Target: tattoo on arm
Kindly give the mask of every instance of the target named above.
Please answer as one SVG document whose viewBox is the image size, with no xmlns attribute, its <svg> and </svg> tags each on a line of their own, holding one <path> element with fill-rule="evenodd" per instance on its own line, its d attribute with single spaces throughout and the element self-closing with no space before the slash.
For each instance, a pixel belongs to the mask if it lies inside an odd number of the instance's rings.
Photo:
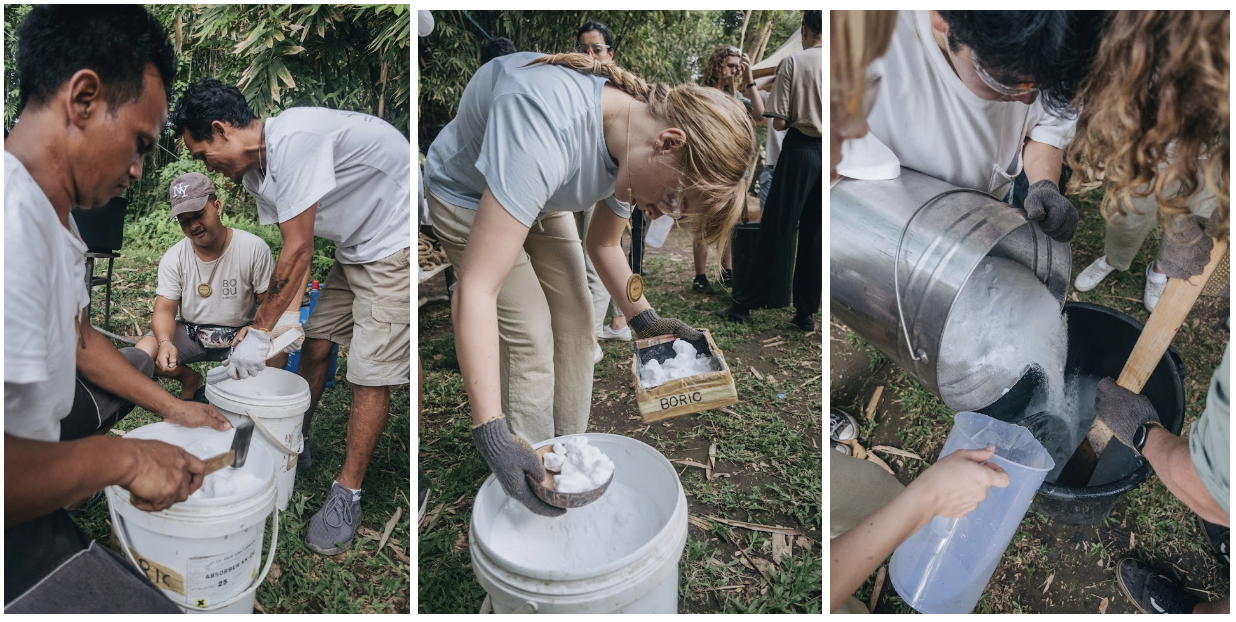
<svg viewBox="0 0 1236 622">
<path fill-rule="evenodd" d="M 280 292 L 284 290 L 289 283 L 290 279 L 276 275 L 272 277 L 267 293 L 268 297 L 274 296 L 278 296 Z"/>
</svg>

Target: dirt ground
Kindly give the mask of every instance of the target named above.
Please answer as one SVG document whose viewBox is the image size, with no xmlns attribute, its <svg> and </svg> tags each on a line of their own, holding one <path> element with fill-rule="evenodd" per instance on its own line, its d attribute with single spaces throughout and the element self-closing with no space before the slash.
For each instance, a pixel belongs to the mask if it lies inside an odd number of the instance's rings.
<svg viewBox="0 0 1236 622">
<path fill-rule="evenodd" d="M 1194 514 L 1169 493 L 1155 476 L 1122 498 L 1102 524 L 1079 527 L 1052 522 L 1032 505 L 986 589 L 975 612 L 1002 613 L 1138 613 L 1134 605 L 1124 596 L 1115 578 L 1114 565 L 1127 555 L 1152 563 L 1205 601 L 1228 595 L 1230 570 L 1211 550 Z M 860 419 L 860 443 L 865 447 L 885 445 L 917 453 L 927 462 L 884 456 L 900 481 L 906 484 L 937 458 L 951 425 L 953 412 L 878 351 L 832 317 L 829 328 L 830 404 Z M 1185 359 L 1186 432 L 1203 408 L 1212 370 L 1218 363 L 1230 335 L 1224 323 L 1230 314 L 1229 298 L 1202 297 L 1173 341 Z M 1145 322 L 1148 315 L 1141 305 L 1142 276 L 1136 270 L 1145 266 L 1145 251 L 1129 273 L 1116 273 L 1103 286 L 1080 296 L 1071 291 L 1070 299 L 1112 306 Z M 1073 277 L 1102 253 L 1102 222 L 1095 211 L 1085 218 L 1074 246 Z M 886 578 L 874 613 L 912 613 Z M 874 575 L 856 595 L 865 604 L 872 595 Z M 884 387 L 870 419 L 865 416 L 876 388 Z M 1151 251 L 1157 239 L 1147 240 L 1147 251 Z"/>
<path fill-rule="evenodd" d="M 708 464 L 711 446 L 715 454 L 714 480 L 707 480 L 705 470 L 676 463 L 688 499 L 690 523 L 687 548 L 680 563 L 679 610 L 684 613 L 747 612 L 819 612 L 822 593 L 821 480 L 822 337 L 818 329 L 806 334 L 787 323 L 793 309 L 756 312 L 756 321 L 746 326 L 726 323 L 710 313 L 729 304 L 728 292 L 716 282 L 716 256 L 710 257 L 710 273 L 719 294 L 706 296 L 690 291 L 693 269 L 690 235 L 675 229 L 664 248 L 646 250 L 646 294 L 663 317 L 679 317 L 694 326 L 710 329 L 734 374 L 740 403 L 723 409 L 646 424 L 639 418 L 630 368 L 633 351 L 631 342 L 603 342 L 605 357 L 596 367 L 589 431 L 625 435 L 655 447 L 671 460 Z M 452 419 L 470 414 L 458 393 L 438 399 L 429 388 L 458 378 L 458 369 L 446 341 L 451 329 L 445 302 L 422 306 L 418 315 L 421 356 L 426 368 L 426 401 L 421 423 L 421 463 L 434 479 L 442 482 L 445 465 L 436 464 L 437 433 Z M 461 488 L 463 497 L 449 508 L 459 515 L 422 523 L 418 573 L 421 612 L 466 611 L 483 596 L 467 568 L 467 551 L 448 550 L 441 556 L 427 555 L 437 531 L 467 528 L 459 519 L 466 517 L 477 482 Z M 788 538 L 792 556 L 775 560 L 771 534 L 716 522 L 708 517 L 794 529 L 801 535 Z M 444 596 L 439 576 L 472 581 L 464 596 Z M 444 296 L 444 281 L 440 276 L 420 288 L 420 297 Z M 462 556 L 463 567 L 453 574 L 451 555 Z M 460 494 L 448 489 L 446 498 Z"/>
</svg>

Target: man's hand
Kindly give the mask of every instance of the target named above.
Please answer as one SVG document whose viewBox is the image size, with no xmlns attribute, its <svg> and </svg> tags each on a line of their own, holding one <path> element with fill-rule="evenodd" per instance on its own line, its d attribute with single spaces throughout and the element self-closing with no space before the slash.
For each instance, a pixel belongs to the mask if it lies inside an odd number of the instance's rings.
<svg viewBox="0 0 1236 622">
<path fill-rule="evenodd" d="M 226 367 L 228 375 L 233 379 L 245 379 L 258 374 L 266 367 L 265 362 L 270 355 L 271 333 L 249 327 L 236 335 L 240 345 L 236 345 Z"/>
<path fill-rule="evenodd" d="M 300 337 L 282 350 L 285 353 L 290 353 L 298 351 L 302 347 L 305 337 L 304 329 L 300 321 L 300 316 L 299 312 L 284 312 L 274 327 L 271 333 L 273 339 L 277 338 L 284 333 L 293 330 L 299 333 Z"/>
<path fill-rule="evenodd" d="M 187 428 L 209 427 L 221 431 L 227 431 L 233 427 L 230 422 L 211 405 L 184 400 L 177 400 L 175 404 L 166 412 L 160 414 L 166 422 L 173 423 Z"/>
<path fill-rule="evenodd" d="M 1067 243 L 1074 237 L 1078 221 L 1078 214 L 1075 207 L 1059 190 L 1056 184 L 1049 180 L 1041 180 L 1030 185 L 1024 203 L 1027 220 L 1039 221 L 1043 232 L 1055 240 Z"/>
<path fill-rule="evenodd" d="M 1005 488 L 1009 485 L 1009 475 L 994 464 L 983 464 L 995 454 L 994 445 L 984 449 L 959 450 L 939 460 L 911 483 L 907 489 L 924 492 L 923 498 L 933 504 L 933 516 L 959 518 L 974 510 L 986 497 L 989 486 Z"/>
<path fill-rule="evenodd" d="M 1115 437 L 1122 443 L 1131 448 L 1133 447 L 1132 438 L 1138 427 L 1146 423 L 1160 424 L 1160 419 L 1149 399 L 1142 395 L 1136 394 L 1118 385 L 1112 378 L 1104 378 L 1099 383 L 1096 391 L 1095 410 L 1096 417 L 1111 429 Z"/>
<path fill-rule="evenodd" d="M 159 347 L 155 360 L 156 365 L 159 370 L 165 372 L 169 372 L 175 369 L 178 363 L 178 352 L 176 348 L 169 339 L 160 343 Z"/>
<path fill-rule="evenodd" d="M 652 309 L 648 309 L 631 318 L 629 324 L 635 329 L 637 339 L 646 339 L 652 337 L 672 334 L 689 341 L 700 339 L 704 335 L 700 331 L 675 318 L 662 318 Z"/>
<path fill-rule="evenodd" d="M 1165 229 L 1160 256 L 1157 262 L 1160 269 L 1171 278 L 1187 279 L 1202 273 L 1209 260 L 1213 244 L 1212 234 L 1218 219 L 1212 218 L 1210 224 L 1202 217 L 1194 215 L 1171 220 Z"/>
<path fill-rule="evenodd" d="M 119 484 L 135 496 L 135 506 L 140 510 L 151 512 L 160 511 L 185 500 L 200 487 L 204 478 L 205 465 L 201 460 L 179 447 L 155 440 L 124 439 L 132 461 L 132 466 Z"/>
</svg>

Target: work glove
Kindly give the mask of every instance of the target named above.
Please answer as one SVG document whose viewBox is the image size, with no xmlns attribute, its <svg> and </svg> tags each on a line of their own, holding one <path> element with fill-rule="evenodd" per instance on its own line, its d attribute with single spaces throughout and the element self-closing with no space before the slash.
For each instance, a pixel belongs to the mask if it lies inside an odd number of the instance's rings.
<svg viewBox="0 0 1236 622">
<path fill-rule="evenodd" d="M 233 379 L 245 379 L 257 375 L 266 367 L 265 361 L 270 355 L 270 349 L 272 334 L 269 332 L 250 327 L 245 336 L 235 348 L 227 362 L 227 374 Z"/>
<path fill-rule="evenodd" d="M 544 480 L 545 472 L 543 465 L 530 446 L 522 439 L 511 433 L 503 416 L 498 416 L 472 428 L 475 444 L 507 495 L 520 502 L 533 512 L 540 515 L 554 517 L 564 514 L 567 510 L 549 505 L 536 496 L 530 486 L 526 476 L 530 475 L 538 481 Z"/>
<path fill-rule="evenodd" d="M 1029 186 L 1024 203 L 1027 220 L 1038 221 L 1043 232 L 1055 240 L 1067 243 L 1074 237 L 1078 221 L 1078 213 L 1070 200 L 1061 194 L 1056 184 L 1048 180 L 1041 180 Z"/>
<path fill-rule="evenodd" d="M 665 335 L 673 335 L 691 341 L 701 339 L 703 334 L 698 330 L 677 319 L 671 318 L 662 318 L 651 308 L 630 318 L 629 323 L 635 330 L 637 339 L 645 339 Z"/>
<path fill-rule="evenodd" d="M 1158 415 L 1149 399 L 1142 395 L 1136 394 L 1120 386 L 1111 378 L 1104 378 L 1099 382 L 1096 393 L 1095 409 L 1096 417 L 1111 429 L 1115 438 L 1132 449 L 1134 432 L 1142 425 L 1149 423 L 1162 427 Z"/>
<path fill-rule="evenodd" d="M 1195 215 L 1171 220 L 1165 229 L 1160 256 L 1157 262 L 1158 266 L 1168 277 L 1186 279 L 1201 273 L 1209 261 L 1213 243 L 1212 235 L 1214 224 L 1219 219 L 1213 219 L 1208 223 L 1206 219 Z"/>
<path fill-rule="evenodd" d="M 273 340 L 289 330 L 294 330 L 300 333 L 300 337 L 282 350 L 285 353 L 290 353 L 298 351 L 302 347 L 305 337 L 304 329 L 300 321 L 300 316 L 299 312 L 284 312 L 270 333 Z"/>
</svg>

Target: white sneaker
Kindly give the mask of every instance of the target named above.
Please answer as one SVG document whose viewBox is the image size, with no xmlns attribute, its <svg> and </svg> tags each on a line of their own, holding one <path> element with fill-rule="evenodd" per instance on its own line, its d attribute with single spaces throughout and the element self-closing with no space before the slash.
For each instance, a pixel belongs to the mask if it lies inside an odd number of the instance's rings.
<svg viewBox="0 0 1236 622">
<path fill-rule="evenodd" d="M 1093 289 L 1105 279 L 1115 268 L 1109 265 L 1106 260 L 1106 256 L 1102 256 L 1084 269 L 1077 277 L 1074 283 L 1076 290 L 1083 292 L 1089 291 Z"/>
<path fill-rule="evenodd" d="M 1146 281 L 1144 293 L 1144 307 L 1152 313 L 1166 286 L 1168 279 L 1167 275 L 1158 273 L 1153 270 L 1154 263 L 1153 262 L 1147 266 L 1146 273 Z"/>
<path fill-rule="evenodd" d="M 598 363 L 602 360 L 603 356 L 603 351 L 599 343 L 595 343 L 594 361 L 594 365 Z"/>
<path fill-rule="evenodd" d="M 632 337 L 629 325 L 625 326 L 621 329 L 617 330 L 612 329 L 609 325 L 604 325 L 601 332 L 600 339 L 611 340 L 630 341 Z"/>
</svg>

